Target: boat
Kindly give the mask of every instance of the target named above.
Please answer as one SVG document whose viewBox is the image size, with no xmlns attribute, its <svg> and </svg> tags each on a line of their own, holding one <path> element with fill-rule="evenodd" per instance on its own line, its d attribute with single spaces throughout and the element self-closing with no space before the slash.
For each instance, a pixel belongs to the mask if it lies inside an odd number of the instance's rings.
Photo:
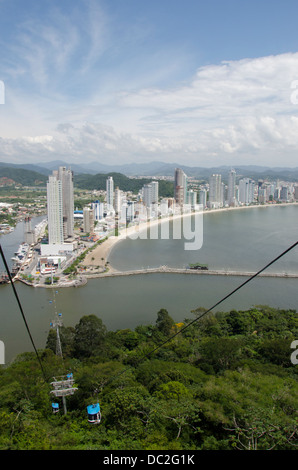
<svg viewBox="0 0 298 470">
<path fill-rule="evenodd" d="M 0 284 L 4 284 L 9 282 L 9 276 L 5 273 L 0 273 Z"/>
<path fill-rule="evenodd" d="M 27 254 L 29 250 L 30 247 L 29 244 L 25 243 L 22 243 L 19 247 L 17 251 L 15 252 L 15 256 L 16 260 L 23 260 Z"/>
</svg>

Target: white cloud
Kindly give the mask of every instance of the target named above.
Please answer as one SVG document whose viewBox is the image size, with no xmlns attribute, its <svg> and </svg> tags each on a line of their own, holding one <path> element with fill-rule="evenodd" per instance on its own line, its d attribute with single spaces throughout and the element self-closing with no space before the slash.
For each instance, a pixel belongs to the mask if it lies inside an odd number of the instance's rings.
<svg viewBox="0 0 298 470">
<path fill-rule="evenodd" d="M 27 155 L 28 159 L 37 158 L 47 160 L 63 157 L 66 161 L 106 160 L 115 163 L 120 161 L 153 160 L 176 161 L 197 165 L 244 163 L 252 163 L 296 166 L 296 156 L 298 144 L 298 106 L 291 101 L 291 83 L 298 78 L 298 52 L 280 55 L 224 62 L 199 68 L 191 81 L 173 89 L 151 88 L 136 88 L 134 92 L 112 89 L 102 95 L 97 88 L 82 105 L 65 100 L 61 103 L 50 103 L 43 113 L 36 103 L 32 108 L 32 119 L 37 125 L 35 135 L 30 131 L 25 139 L 19 136 L 0 140 L 0 155 L 18 158 Z M 94 44 L 100 44 L 102 38 L 94 36 Z M 48 40 L 55 44 L 55 39 L 48 34 Z M 96 58 L 92 53 L 88 60 L 92 61 Z"/>
</svg>

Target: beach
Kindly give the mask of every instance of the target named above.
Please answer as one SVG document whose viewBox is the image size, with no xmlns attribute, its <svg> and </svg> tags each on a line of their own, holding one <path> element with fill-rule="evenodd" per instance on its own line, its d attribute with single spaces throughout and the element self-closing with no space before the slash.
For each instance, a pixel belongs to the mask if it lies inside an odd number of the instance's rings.
<svg viewBox="0 0 298 470">
<path fill-rule="evenodd" d="M 95 249 L 88 253 L 81 265 L 86 267 L 104 266 L 108 261 L 112 248 L 121 241 L 127 238 L 136 238 L 142 233 L 148 230 L 149 228 L 153 230 L 159 225 L 165 223 L 196 215 L 200 215 L 204 216 L 208 214 L 214 214 L 224 212 L 257 208 L 279 207 L 297 203 L 284 203 L 280 204 L 271 204 L 257 205 L 233 207 L 225 207 L 216 209 L 193 212 L 188 212 L 167 217 L 152 220 L 136 225 L 121 229 L 118 236 L 109 235 L 109 238 L 102 243 L 98 245 Z M 109 271 L 113 271 L 113 267 L 109 264 Z"/>
</svg>

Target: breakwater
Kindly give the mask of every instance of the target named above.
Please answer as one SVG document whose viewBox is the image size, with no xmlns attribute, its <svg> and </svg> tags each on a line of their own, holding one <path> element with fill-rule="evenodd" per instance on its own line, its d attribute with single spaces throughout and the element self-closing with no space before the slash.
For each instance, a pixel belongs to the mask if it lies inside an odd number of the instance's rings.
<svg viewBox="0 0 298 470">
<path fill-rule="evenodd" d="M 125 271 L 117 271 L 113 269 L 107 272 L 101 273 L 91 273 L 85 272 L 84 276 L 90 278 L 109 277 L 128 276 L 150 274 L 156 273 L 179 274 L 213 276 L 239 276 L 250 277 L 256 274 L 255 272 L 243 271 L 221 270 L 196 270 L 180 268 L 172 268 L 165 266 L 161 266 L 154 268 L 149 268 Z M 298 278 L 298 273 L 285 273 L 287 272 L 276 273 L 268 272 L 264 271 L 258 275 L 263 277 L 280 278 Z"/>
</svg>

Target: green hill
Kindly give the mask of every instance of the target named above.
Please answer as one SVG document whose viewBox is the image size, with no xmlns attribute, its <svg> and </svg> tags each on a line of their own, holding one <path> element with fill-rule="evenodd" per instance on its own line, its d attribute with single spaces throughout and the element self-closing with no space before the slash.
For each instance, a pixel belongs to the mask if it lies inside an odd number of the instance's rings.
<svg viewBox="0 0 298 470">
<path fill-rule="evenodd" d="M 181 323 L 176 324 L 164 308 L 158 312 L 155 324 L 108 332 L 99 317 L 92 315 L 83 316 L 75 327 L 60 327 L 63 359 L 56 355 L 56 334 L 54 328 L 49 331 L 46 349 L 39 351 L 42 368 L 34 353 L 25 353 L 17 357 L 13 363 L 0 369 L 0 450 L 144 450 L 177 450 L 193 452 L 197 450 L 296 450 L 298 442 L 297 411 L 298 407 L 297 365 L 291 362 L 291 342 L 298 338 L 298 312 L 291 310 L 279 310 L 263 306 L 244 311 L 210 313 L 196 322 L 186 319 Z M 63 405 L 57 415 L 51 411 L 53 377 L 58 377 L 72 371 L 77 391 L 66 398 L 67 414 L 63 414 Z M 98 425 L 88 424 L 86 406 L 97 402 L 101 404 L 102 422 Z M 193 312 L 197 318 L 204 314 L 204 308 Z M 190 328 L 182 327 L 191 322 Z"/>
<path fill-rule="evenodd" d="M 106 174 L 98 174 L 94 175 L 86 174 L 74 175 L 74 184 L 76 188 L 90 190 L 106 190 L 106 181 L 108 176 L 112 176 L 114 181 L 114 186 L 117 187 L 118 186 L 120 190 L 125 191 L 131 191 L 136 194 L 144 185 L 149 183 L 153 180 L 144 178 L 138 179 L 130 178 L 120 173 L 111 172 Z M 163 197 L 173 197 L 173 183 L 169 181 L 159 180 L 159 195 Z"/>
<path fill-rule="evenodd" d="M 20 168 L 8 167 L 0 167 L 0 178 L 5 177 L 14 181 L 14 182 L 23 186 L 46 186 L 47 176 L 32 170 L 28 170 Z"/>
<path fill-rule="evenodd" d="M 131 191 L 136 194 L 137 194 L 144 184 L 150 183 L 152 179 L 138 179 L 130 178 L 120 173 L 113 173 L 92 175 L 88 174 L 82 174 L 74 175 L 74 184 L 75 188 L 89 190 L 106 190 L 106 182 L 108 175 L 113 177 L 115 187 L 119 187 L 123 191 Z M 23 186 L 46 186 L 48 178 L 46 175 L 30 170 L 22 168 L 0 166 L 0 178 L 5 177 Z M 161 197 L 173 197 L 173 183 L 168 181 L 161 180 L 159 183 L 159 193 Z"/>
</svg>

